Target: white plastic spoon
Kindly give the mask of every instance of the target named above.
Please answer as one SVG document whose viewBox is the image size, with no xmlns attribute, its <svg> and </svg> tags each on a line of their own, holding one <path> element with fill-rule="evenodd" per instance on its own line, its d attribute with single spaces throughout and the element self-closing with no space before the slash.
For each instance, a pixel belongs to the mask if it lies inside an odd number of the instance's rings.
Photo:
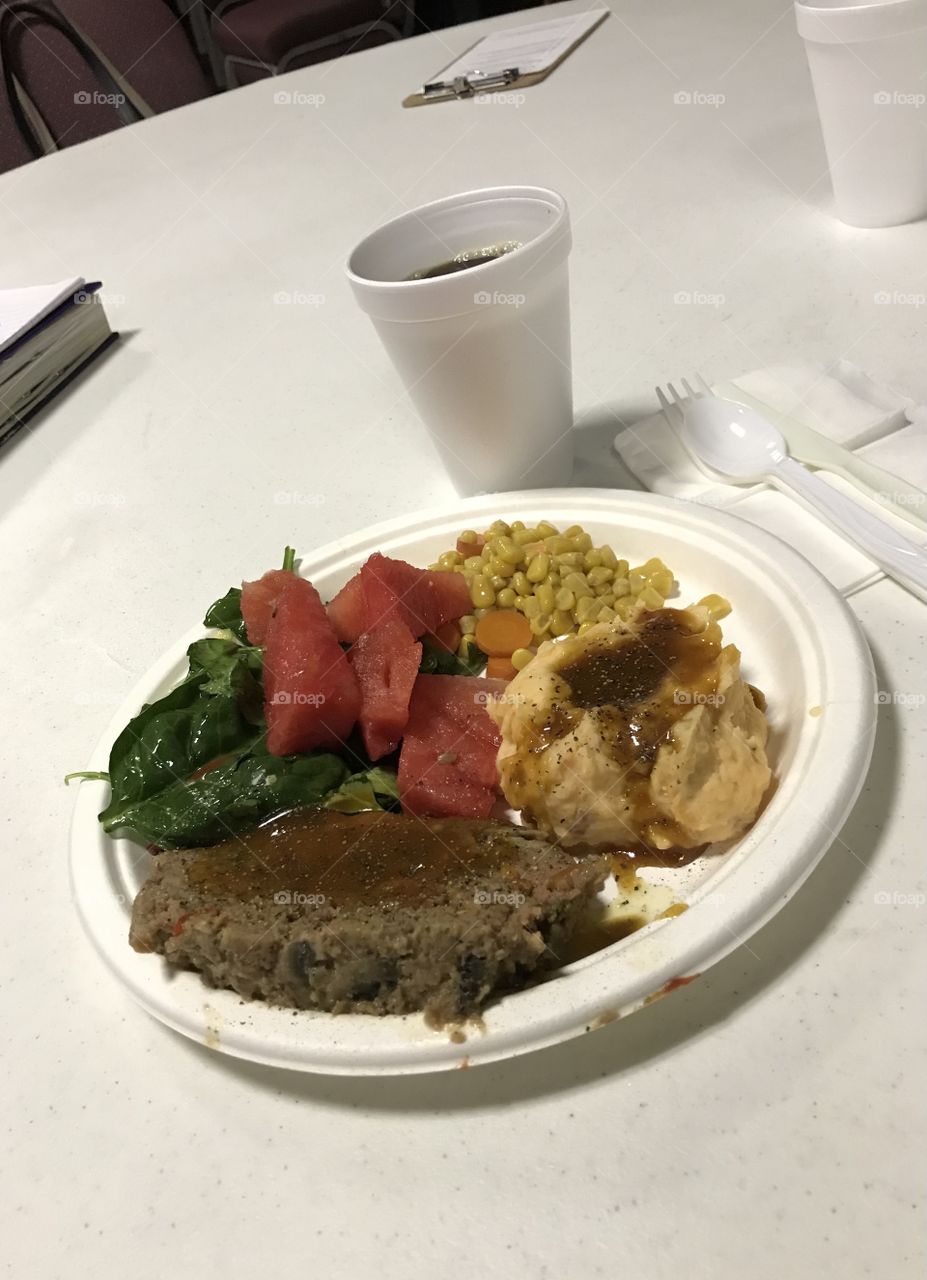
<svg viewBox="0 0 927 1280">
<path fill-rule="evenodd" d="M 753 409 L 710 395 L 700 395 L 680 403 L 684 415 L 681 430 L 682 440 L 695 457 L 717 472 L 737 482 L 754 482 L 765 478 L 784 489 L 791 490 L 871 558 L 890 576 L 923 600 L 927 600 L 927 552 L 845 494 L 840 493 L 789 456 L 785 439 L 777 427 Z"/>
</svg>

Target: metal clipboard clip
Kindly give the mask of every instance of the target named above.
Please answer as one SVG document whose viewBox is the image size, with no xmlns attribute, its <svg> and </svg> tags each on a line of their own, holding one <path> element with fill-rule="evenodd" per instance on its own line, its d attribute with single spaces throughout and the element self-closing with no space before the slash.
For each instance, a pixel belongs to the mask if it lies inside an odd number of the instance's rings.
<svg viewBox="0 0 927 1280">
<path fill-rule="evenodd" d="M 458 99 L 471 97 L 478 93 L 503 88 L 517 80 L 519 73 L 518 68 L 509 68 L 498 72 L 483 74 L 477 70 L 466 76 L 455 77 L 449 81 L 437 81 L 423 85 L 422 96 L 425 100 L 433 101 L 454 98 Z"/>
</svg>

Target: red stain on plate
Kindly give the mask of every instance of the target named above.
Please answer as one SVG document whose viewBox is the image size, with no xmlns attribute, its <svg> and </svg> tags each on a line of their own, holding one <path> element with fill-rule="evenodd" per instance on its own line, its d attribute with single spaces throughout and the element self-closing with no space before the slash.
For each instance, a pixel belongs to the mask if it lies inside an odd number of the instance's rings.
<svg viewBox="0 0 927 1280">
<path fill-rule="evenodd" d="M 697 973 L 689 976 L 682 976 L 671 979 L 660 989 L 647 997 L 644 1003 L 649 1004 L 694 981 L 701 974 Z"/>
</svg>

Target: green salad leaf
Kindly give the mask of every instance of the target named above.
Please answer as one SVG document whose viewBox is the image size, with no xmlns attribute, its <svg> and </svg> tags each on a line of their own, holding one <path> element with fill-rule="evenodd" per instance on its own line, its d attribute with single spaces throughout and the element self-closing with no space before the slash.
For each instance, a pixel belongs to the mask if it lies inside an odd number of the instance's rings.
<svg viewBox="0 0 927 1280">
<path fill-rule="evenodd" d="M 194 642 L 188 649 L 189 670 L 184 680 L 161 699 L 144 706 L 120 734 L 111 748 L 109 765 L 112 799 L 101 817 L 105 827 L 110 812 L 118 812 L 128 803 L 143 800 L 182 780 L 218 758 L 256 743 L 264 735 L 259 651 L 226 639 L 206 639 Z"/>
<path fill-rule="evenodd" d="M 341 813 L 352 814 L 373 810 L 399 810 L 399 794 L 397 777 L 395 771 L 381 766 L 375 766 L 351 775 L 325 799 L 325 807 Z"/>
<path fill-rule="evenodd" d="M 256 747 L 218 765 L 193 780 L 176 780 L 152 796 L 119 806 L 111 804 L 100 818 L 107 834 L 129 834 L 165 850 L 220 842 L 245 827 L 287 811 L 318 805 L 326 796 L 345 781 L 349 770 L 341 759 L 330 753 L 318 752 L 300 756 L 275 757 Z"/>
<path fill-rule="evenodd" d="M 204 620 L 205 627 L 227 630 L 242 643 L 247 643 L 245 624 L 241 612 L 241 589 L 233 587 L 207 610 Z"/>
</svg>

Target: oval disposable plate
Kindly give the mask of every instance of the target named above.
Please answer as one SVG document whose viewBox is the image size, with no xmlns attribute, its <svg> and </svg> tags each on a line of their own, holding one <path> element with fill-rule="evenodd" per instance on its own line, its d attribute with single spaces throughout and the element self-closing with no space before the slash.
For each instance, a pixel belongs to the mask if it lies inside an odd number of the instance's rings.
<svg viewBox="0 0 927 1280">
<path fill-rule="evenodd" d="M 194 973 L 171 971 L 160 958 L 133 953 L 127 941 L 131 903 L 146 873 L 148 854 L 136 845 L 104 837 L 96 817 L 102 798 L 100 783 L 83 783 L 76 807 L 71 842 L 72 886 L 81 920 L 105 963 L 146 1009 L 181 1033 L 234 1056 L 293 1069 L 340 1074 L 394 1074 L 431 1071 L 496 1060 L 554 1044 L 638 1008 L 677 980 L 701 973 L 745 940 L 786 903 L 828 848 L 860 790 L 871 754 L 875 722 L 874 678 L 867 646 L 847 604 L 807 561 L 776 538 L 723 512 L 646 494 L 574 489 L 487 495 L 457 502 L 446 509 L 391 520 L 304 556 L 301 570 L 328 599 L 375 550 L 424 566 L 453 544 L 460 529 L 485 526 L 496 517 L 581 525 L 634 564 L 657 555 L 676 573 L 683 605 L 714 591 L 730 599 L 734 612 L 724 621 L 724 635 L 742 649 L 744 677 L 764 690 L 769 702 L 770 752 L 778 784 L 765 810 L 746 836 L 723 851 L 711 851 L 683 869 L 658 873 L 689 908 L 677 916 L 656 920 L 617 943 L 559 971 L 555 979 L 505 997 L 486 1009 L 483 1028 L 468 1030 L 464 1045 L 426 1026 L 421 1016 L 378 1017 L 284 1011 L 206 987 Z M 96 751 L 90 767 L 105 770 L 110 743 L 142 703 L 161 695 L 184 673 L 186 646 L 203 631 L 198 627 L 166 654 L 119 708 Z"/>
</svg>

